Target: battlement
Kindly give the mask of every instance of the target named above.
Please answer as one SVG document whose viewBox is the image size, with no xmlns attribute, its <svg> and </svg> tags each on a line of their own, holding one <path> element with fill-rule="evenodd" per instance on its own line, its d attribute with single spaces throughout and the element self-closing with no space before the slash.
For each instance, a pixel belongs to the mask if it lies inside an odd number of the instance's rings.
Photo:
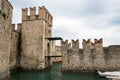
<svg viewBox="0 0 120 80">
<path fill-rule="evenodd" d="M 76 40 L 76 41 L 72 39 L 72 48 L 79 48 L 79 39 Z"/>
<path fill-rule="evenodd" d="M 38 15 L 36 12 L 36 7 L 32 7 L 34 8 L 30 7 L 28 10 L 28 8 L 22 9 L 22 21 L 36 20 L 45 20 L 51 27 L 52 25 L 52 20 L 53 18 L 49 11 L 44 7 L 46 6 L 41 6 L 43 7 L 39 7 L 38 10 Z M 30 12 L 30 15 L 27 14 Z"/>
<path fill-rule="evenodd" d="M 90 49 L 100 46 L 98 47 L 102 46 L 101 47 L 103 46 L 102 42 L 103 44 L 103 39 L 102 38 L 100 39 L 94 39 L 94 42 L 91 42 L 91 39 L 85 40 L 84 38 L 82 42 L 83 50 L 86 46 L 87 49 L 89 46 Z M 79 48 L 80 42 L 79 44 L 79 39 L 75 40 L 72 39 L 70 44 L 69 42 L 68 44 L 68 40 L 63 41 L 62 39 L 61 44 L 63 46 L 67 46 L 73 48 Z M 72 45 L 71 46 L 71 44 L 72 44 Z"/>
<path fill-rule="evenodd" d="M 36 19 L 36 7 L 32 7 L 34 8 L 30 7 L 30 18 L 31 20 Z"/>
<path fill-rule="evenodd" d="M 83 49 L 80 49 L 79 47 L 80 43 L 79 45 L 79 39 L 75 40 L 72 39 L 71 41 L 72 41 L 71 43 L 70 42 L 67 48 L 68 41 L 67 43 L 68 39 L 67 41 L 63 41 L 62 44 L 61 49 L 63 57 L 63 61 L 61 61 L 65 64 L 62 65 L 63 69 L 64 69 L 64 68 L 69 70 L 73 69 L 74 70 L 79 68 L 81 70 L 95 70 L 104 68 L 104 54 L 103 47 L 101 45 L 103 44 L 100 44 L 104 41 L 102 41 L 102 37 L 101 39 L 97 40 L 99 39 L 93 39 L 95 40 L 94 43 L 90 41 L 92 40 L 90 39 L 87 40 L 83 39 L 82 43 Z M 117 50 L 113 48 L 111 49 L 115 50 L 117 53 Z M 71 48 L 71 44 L 72 43 L 72 46 Z"/>
<path fill-rule="evenodd" d="M 21 30 L 22 25 L 23 24 L 19 23 L 17 25 L 17 31 L 20 32 Z"/>
<path fill-rule="evenodd" d="M 68 45 L 68 40 L 63 41 L 62 39 L 61 44 L 62 45 Z"/>
<path fill-rule="evenodd" d="M 90 39 L 86 40 L 84 38 L 82 44 L 90 44 L 91 42 L 91 40 Z"/>
<path fill-rule="evenodd" d="M 20 23 L 16 24 L 18 25 L 14 24 L 12 24 L 12 31 L 16 32 L 20 32 L 22 24 Z M 16 27 L 18 28 L 16 30 L 15 26 Z"/>
<path fill-rule="evenodd" d="M 97 40 L 99 39 L 94 39 L 94 44 L 102 44 L 103 43 L 103 39 L 101 38 L 102 39 Z"/>
<path fill-rule="evenodd" d="M 15 31 L 15 26 L 17 25 L 13 24 L 12 25 L 12 31 Z"/>
</svg>

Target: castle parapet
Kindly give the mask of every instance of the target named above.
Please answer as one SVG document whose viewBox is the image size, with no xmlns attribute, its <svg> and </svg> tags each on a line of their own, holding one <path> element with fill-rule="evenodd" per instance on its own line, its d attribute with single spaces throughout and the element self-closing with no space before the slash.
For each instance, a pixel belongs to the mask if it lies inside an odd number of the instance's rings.
<svg viewBox="0 0 120 80">
<path fill-rule="evenodd" d="M 72 39 L 72 54 L 75 55 L 79 55 L 79 39 L 75 40 Z"/>
<path fill-rule="evenodd" d="M 18 33 L 20 33 L 22 25 L 20 22 L 18 25 L 17 23 L 17 29 Z"/>
<path fill-rule="evenodd" d="M 50 26 L 52 26 L 52 20 L 53 18 L 49 11 L 44 7 L 46 6 L 41 6 L 43 7 L 39 7 L 38 10 L 38 15 L 36 12 L 36 7 L 32 7 L 34 8 L 30 7 L 30 15 L 28 15 L 29 11 L 28 8 L 22 9 L 22 21 L 36 20 L 42 20 L 46 21 L 49 25 Z"/>
<path fill-rule="evenodd" d="M 103 39 L 101 38 L 102 39 L 97 40 L 99 39 L 94 39 L 94 42 L 97 55 L 98 54 L 103 54 Z"/>
<path fill-rule="evenodd" d="M 63 41 L 62 39 L 61 44 L 61 45 L 63 49 L 62 50 L 66 49 L 67 51 L 68 47 L 68 40 Z"/>
<path fill-rule="evenodd" d="M 13 32 L 17 32 L 20 33 L 22 24 L 20 23 L 18 23 L 16 27 L 16 24 L 12 24 L 12 30 Z M 16 28 L 17 26 L 17 30 Z"/>
<path fill-rule="evenodd" d="M 12 25 L 12 31 L 15 31 L 15 26 L 17 25 L 13 24 Z"/>
<path fill-rule="evenodd" d="M 32 20 L 36 19 L 36 7 L 32 7 L 34 8 L 30 7 L 30 19 Z"/>
<path fill-rule="evenodd" d="M 79 39 L 76 40 L 76 41 L 72 39 L 72 48 L 76 48 L 79 49 Z"/>
<path fill-rule="evenodd" d="M 90 39 L 86 40 L 84 38 L 82 43 L 83 47 L 83 53 L 86 54 L 90 54 L 91 44 L 91 40 Z"/>
<path fill-rule="evenodd" d="M 94 39 L 94 43 L 97 44 L 102 44 L 103 43 L 103 39 L 102 38 L 98 40 L 96 39 Z"/>
<path fill-rule="evenodd" d="M 86 40 L 84 38 L 82 44 L 87 44 L 91 43 L 91 40 L 90 39 Z"/>
<path fill-rule="evenodd" d="M 22 9 L 22 21 L 27 20 L 28 14 L 28 8 L 24 8 L 26 9 Z"/>
</svg>

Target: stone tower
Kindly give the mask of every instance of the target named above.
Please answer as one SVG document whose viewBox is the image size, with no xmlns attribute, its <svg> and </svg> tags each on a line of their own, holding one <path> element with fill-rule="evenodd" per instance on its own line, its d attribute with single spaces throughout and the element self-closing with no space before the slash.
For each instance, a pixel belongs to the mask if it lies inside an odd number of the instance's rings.
<svg viewBox="0 0 120 80">
<path fill-rule="evenodd" d="M 52 44 L 53 42 L 50 41 L 46 38 L 50 38 L 52 34 L 52 16 L 44 6 L 38 8 L 38 12 L 39 12 L 37 16 L 36 13 L 36 7 L 30 8 L 30 15 L 28 15 L 28 8 L 22 9 L 22 27 L 21 31 L 22 35 L 22 49 L 21 60 L 21 64 L 22 68 L 29 69 L 43 69 L 45 68 L 47 63 L 45 63 L 46 61 L 45 56 L 51 54 L 51 50 Z"/>
<path fill-rule="evenodd" d="M 13 7 L 12 6 L 8 0 L 0 0 L 0 80 L 6 77 L 7 77 L 9 69 L 9 64 L 10 52 L 10 48 L 11 34 L 12 18 Z"/>
</svg>

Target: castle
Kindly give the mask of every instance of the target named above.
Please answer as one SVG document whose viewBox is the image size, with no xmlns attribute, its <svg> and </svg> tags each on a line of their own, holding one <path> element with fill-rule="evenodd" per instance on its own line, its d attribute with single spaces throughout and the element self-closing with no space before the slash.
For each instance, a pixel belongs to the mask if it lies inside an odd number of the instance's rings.
<svg viewBox="0 0 120 80">
<path fill-rule="evenodd" d="M 11 65 L 10 69 L 14 68 L 16 64 L 24 69 L 35 70 L 41 70 L 46 68 L 51 65 L 52 65 L 52 62 L 56 62 L 57 61 L 53 59 L 55 58 L 50 58 L 51 55 L 56 55 L 55 48 L 56 50 L 55 41 L 50 39 L 52 39 L 52 20 L 53 18 L 49 11 L 43 6 L 38 8 L 39 9 L 39 13 L 40 14 L 36 15 L 36 7 L 35 7 L 28 9 L 29 8 L 22 9 L 22 23 L 17 24 L 18 30 L 14 31 L 15 27 L 15 24 L 12 24 L 13 29 L 14 28 L 12 33 L 15 33 L 13 34 L 12 35 L 12 43 L 10 44 L 15 44 L 10 48 L 14 48 L 15 49 L 11 49 L 11 58 L 10 56 L 11 61 Z M 28 10 L 30 10 L 30 15 L 28 15 Z M 16 61 L 15 55 L 16 56 L 18 57 Z M 17 51 L 17 55 L 16 53 Z"/>
<path fill-rule="evenodd" d="M 8 0 L 0 0 L 0 80 L 4 79 L 5 78 L 9 75 L 9 71 L 17 68 L 18 67 L 29 70 L 42 70 L 50 66 L 54 62 L 61 61 L 61 53 L 62 55 L 62 71 L 89 71 L 102 70 L 100 71 L 109 70 L 120 70 L 120 64 L 119 66 L 120 60 L 119 58 L 120 54 L 120 46 L 116 45 L 107 47 L 103 47 L 102 40 L 103 39 L 97 40 L 96 38 L 93 44 L 90 40 L 90 39 L 86 41 L 86 40 L 83 39 L 83 49 L 79 48 L 79 40 L 74 41 L 73 39 L 72 41 L 72 45 L 68 43 L 68 40 L 64 41 L 59 37 L 52 37 L 52 28 L 53 24 L 52 22 L 53 18 L 49 11 L 43 6 L 38 8 L 38 13 L 36 16 L 36 7 L 35 7 L 28 9 L 29 8 L 22 9 L 22 18 L 21 23 L 16 24 L 18 28 L 19 29 L 15 30 L 15 24 L 12 24 L 12 18 L 13 8 L 11 4 Z M 55 44 L 55 40 L 61 40 L 61 46 L 56 46 Z M 27 15 L 29 11 L 30 15 Z"/>
</svg>

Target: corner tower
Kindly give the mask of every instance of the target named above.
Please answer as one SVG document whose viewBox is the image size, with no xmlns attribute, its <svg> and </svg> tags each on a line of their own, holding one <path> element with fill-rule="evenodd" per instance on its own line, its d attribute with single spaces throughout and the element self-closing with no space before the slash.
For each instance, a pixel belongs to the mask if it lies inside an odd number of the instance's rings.
<svg viewBox="0 0 120 80">
<path fill-rule="evenodd" d="M 36 13 L 36 7 L 31 8 L 29 9 L 30 11 L 30 15 L 28 15 L 28 8 L 22 9 L 22 47 L 21 64 L 22 68 L 31 69 L 44 69 L 45 67 L 45 57 L 46 53 L 50 53 L 50 48 L 51 42 L 46 39 L 46 38 L 50 38 L 52 34 L 52 30 L 51 32 L 52 26 L 52 16 L 44 6 L 37 8 L 39 9 L 38 12 L 39 12 L 37 16 Z"/>
</svg>

